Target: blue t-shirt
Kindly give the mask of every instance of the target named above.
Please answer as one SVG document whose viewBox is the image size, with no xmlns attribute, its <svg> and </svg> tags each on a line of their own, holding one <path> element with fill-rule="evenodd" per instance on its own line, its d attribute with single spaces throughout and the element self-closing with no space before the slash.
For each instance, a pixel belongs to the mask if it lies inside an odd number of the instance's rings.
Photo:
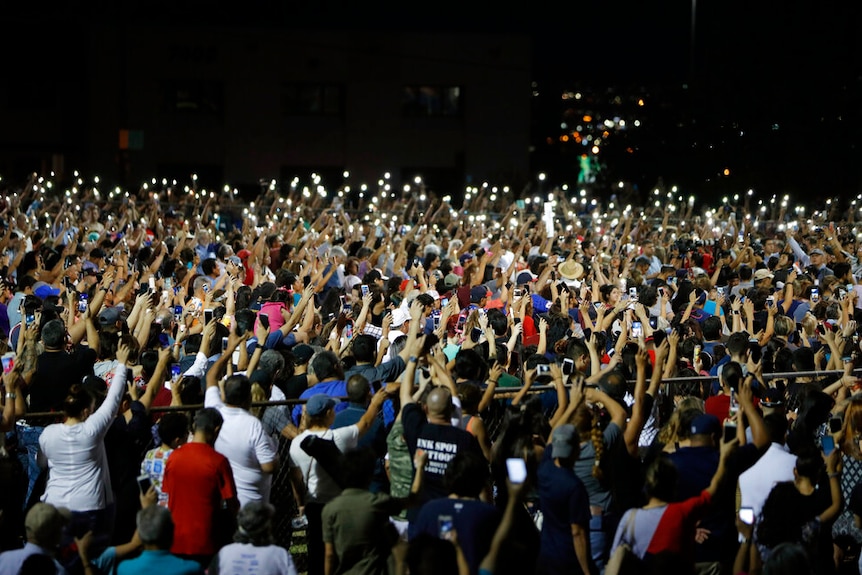
<svg viewBox="0 0 862 575">
<path fill-rule="evenodd" d="M 334 380 L 319 383 L 303 391 L 298 399 L 307 399 L 313 395 L 318 394 L 325 394 L 335 398 L 344 398 L 347 394 L 346 385 L 346 381 L 342 380 Z M 295 425 L 299 426 L 301 418 L 303 405 L 298 403 L 293 409 L 291 413 L 291 418 Z M 334 406 L 336 413 L 346 409 L 348 405 L 345 401 Z"/>
</svg>

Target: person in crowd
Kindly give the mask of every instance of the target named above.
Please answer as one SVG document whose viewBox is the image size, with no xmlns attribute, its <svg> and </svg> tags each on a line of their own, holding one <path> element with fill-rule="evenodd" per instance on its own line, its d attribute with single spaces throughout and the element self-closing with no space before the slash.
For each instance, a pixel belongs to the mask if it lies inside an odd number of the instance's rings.
<svg viewBox="0 0 862 575">
<path fill-rule="evenodd" d="M 52 567 L 58 575 L 63 575 L 67 572 L 56 558 L 60 545 L 64 529 L 72 518 L 68 509 L 61 507 L 57 507 L 48 503 L 37 503 L 28 510 L 25 520 L 26 543 L 23 548 L 0 553 L 0 573 L 15 574 L 21 572 L 24 564 L 30 558 L 40 556 L 45 558 L 48 570 L 42 573 L 49 573 Z"/>
<path fill-rule="evenodd" d="M 239 509 L 236 487 L 231 466 L 226 457 L 215 450 L 214 446 L 223 426 L 223 418 L 216 408 L 203 408 L 194 415 L 192 440 L 174 449 L 165 466 L 164 479 L 161 489 L 167 498 L 167 507 L 171 512 L 175 527 L 171 551 L 177 555 L 196 560 L 200 565 L 208 565 L 212 556 L 233 532 L 235 523 L 235 516 Z"/>
<path fill-rule="evenodd" d="M 241 342 L 241 338 L 232 332 L 226 348 L 207 373 L 206 407 L 214 407 L 221 412 L 224 422 L 215 444 L 216 450 L 227 457 L 231 464 L 241 506 L 251 501 L 269 501 L 272 475 L 278 467 L 276 446 L 273 438 L 265 433 L 261 421 L 250 412 L 251 402 L 251 382 L 246 375 L 232 375 L 224 383 L 224 400 L 219 385 L 218 375 L 230 360 L 233 352 Z"/>
<path fill-rule="evenodd" d="M 274 575 L 299 575 L 290 551 L 273 542 L 272 525 L 276 510 L 272 505 L 259 501 L 253 501 L 241 508 L 237 518 L 237 531 L 234 537 L 234 542 L 222 547 L 212 561 L 206 573 L 214 575 L 221 574 L 239 574 L 250 575 L 258 573 L 266 573 Z"/>
<path fill-rule="evenodd" d="M 117 570 L 117 575 L 142 575 L 150 573 L 158 573 L 166 575 L 202 575 L 204 571 L 199 563 L 191 560 L 178 557 L 170 552 L 174 537 L 174 524 L 169 510 L 163 506 L 153 505 L 140 510 L 137 515 L 137 531 L 143 545 L 143 551 L 138 557 L 120 563 Z"/>
<path fill-rule="evenodd" d="M 308 522 L 307 529 L 309 573 L 316 575 L 324 573 L 324 550 L 322 512 L 325 505 L 341 494 L 345 479 L 343 472 L 333 478 L 334 468 L 326 468 L 325 463 L 305 450 L 303 443 L 309 436 L 331 441 L 338 450 L 343 453 L 357 446 L 359 438 L 370 429 L 387 394 L 385 389 L 373 395 L 371 403 L 359 421 L 349 426 L 333 429 L 336 400 L 325 394 L 314 394 L 305 405 L 303 417 L 307 419 L 307 428 L 291 442 L 290 451 L 291 479 L 295 493 L 300 494 L 298 503 Z"/>
<path fill-rule="evenodd" d="M 70 531 L 94 531 L 97 543 L 106 546 L 113 529 L 113 497 L 105 450 L 104 439 L 119 407 L 125 387 L 128 367 L 129 348 L 121 345 L 117 351 L 118 362 L 114 377 L 114 383 L 105 396 L 101 397 L 78 384 L 72 384 L 63 405 L 65 421 L 47 426 L 39 438 L 41 452 L 48 470 L 48 480 L 42 500 L 46 503 L 67 508 L 72 512 Z"/>
</svg>

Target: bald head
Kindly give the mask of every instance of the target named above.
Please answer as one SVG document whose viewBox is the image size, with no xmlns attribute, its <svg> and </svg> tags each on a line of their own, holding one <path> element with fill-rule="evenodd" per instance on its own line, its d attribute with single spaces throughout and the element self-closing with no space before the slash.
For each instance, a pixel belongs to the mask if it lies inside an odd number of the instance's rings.
<svg viewBox="0 0 862 575">
<path fill-rule="evenodd" d="M 429 394 L 426 400 L 427 413 L 431 417 L 449 420 L 451 415 L 453 406 L 452 401 L 451 394 L 447 388 L 443 387 L 435 387 Z"/>
</svg>

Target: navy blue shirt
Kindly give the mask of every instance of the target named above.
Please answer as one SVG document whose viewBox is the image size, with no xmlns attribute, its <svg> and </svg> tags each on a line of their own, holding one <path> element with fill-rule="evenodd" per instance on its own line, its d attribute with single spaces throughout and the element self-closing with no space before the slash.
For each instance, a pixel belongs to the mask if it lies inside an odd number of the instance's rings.
<svg viewBox="0 0 862 575">
<path fill-rule="evenodd" d="M 553 461 L 552 446 L 548 444 L 538 468 L 538 489 L 540 508 L 543 514 L 540 549 L 537 573 L 552 575 L 561 574 L 569 575 L 582 573 L 574 547 L 571 525 L 580 525 L 588 535 L 590 518 L 589 498 L 583 482 L 576 476 L 572 467 L 557 467 Z"/>
</svg>

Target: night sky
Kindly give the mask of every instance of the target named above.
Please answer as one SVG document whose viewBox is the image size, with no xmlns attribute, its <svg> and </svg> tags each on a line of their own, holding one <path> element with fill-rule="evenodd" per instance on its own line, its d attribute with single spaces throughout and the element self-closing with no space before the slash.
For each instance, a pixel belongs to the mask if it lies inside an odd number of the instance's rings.
<svg viewBox="0 0 862 575">
<path fill-rule="evenodd" d="M 68 4 L 54 12 L 24 6 L 2 7 L 6 35 L 27 36 L 34 22 L 49 29 L 53 24 L 58 38 L 73 37 L 77 20 L 108 24 L 119 19 L 162 23 L 166 26 L 231 25 L 287 28 L 354 28 L 449 32 L 517 32 L 531 35 L 533 42 L 535 96 L 533 106 L 531 166 L 560 181 L 577 175 L 577 166 L 557 146 L 544 143 L 560 134 L 561 92 L 575 89 L 597 94 L 649 94 L 643 129 L 629 131 L 615 145 L 634 150 L 630 154 L 614 153 L 613 144 L 607 149 L 604 179 L 626 179 L 644 188 L 654 185 L 657 179 L 686 186 L 692 192 L 711 196 L 755 187 L 760 192 L 858 194 L 862 171 L 858 139 L 862 126 L 862 40 L 858 2 L 771 2 L 699 0 L 692 52 L 691 1 L 672 0 L 635 2 L 591 1 L 527 3 L 516 8 L 503 3 L 481 5 L 448 1 L 401 4 L 341 2 L 284 3 L 128 2 L 105 6 Z M 725 166 L 730 168 L 730 177 L 717 177 Z M 600 97 L 594 105 L 601 112 Z"/>
</svg>

